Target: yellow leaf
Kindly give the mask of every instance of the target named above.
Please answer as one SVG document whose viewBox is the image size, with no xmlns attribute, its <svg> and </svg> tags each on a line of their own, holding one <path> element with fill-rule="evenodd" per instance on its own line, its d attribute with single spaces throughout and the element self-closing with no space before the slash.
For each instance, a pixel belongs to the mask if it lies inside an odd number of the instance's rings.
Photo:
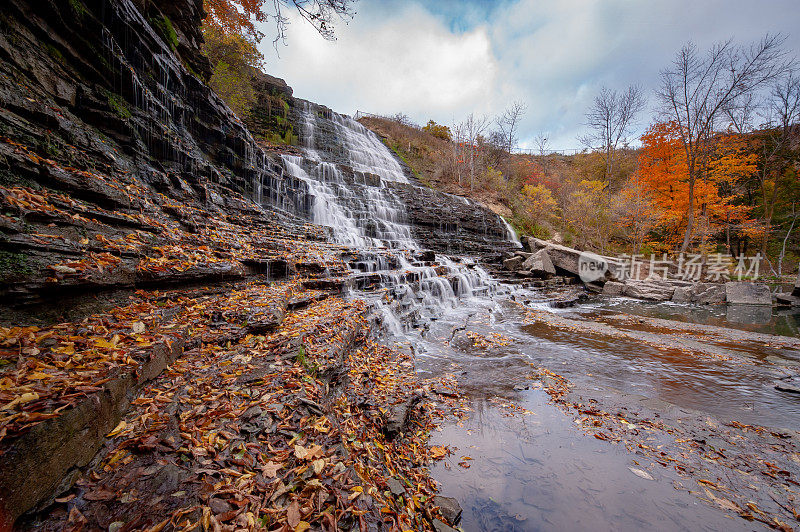
<svg viewBox="0 0 800 532">
<path fill-rule="evenodd" d="M 296 527 L 295 526 L 294 532 L 304 532 L 310 528 L 310 524 L 304 521 L 300 521 Z"/>
<path fill-rule="evenodd" d="M 124 430 L 127 426 L 126 422 L 123 420 L 109 433 L 105 436 L 109 437 L 113 437 L 115 436 Z"/>
<path fill-rule="evenodd" d="M 446 447 L 442 446 L 432 446 L 431 449 L 431 455 L 434 459 L 438 459 L 443 458 L 448 454 L 447 451 Z"/>
<path fill-rule="evenodd" d="M 26 376 L 27 381 L 28 380 L 42 380 L 52 378 L 52 375 L 47 374 L 42 372 L 34 372 Z"/>
<path fill-rule="evenodd" d="M 23 404 L 39 399 L 38 393 L 34 392 L 29 392 L 21 395 L 13 400 L 9 403 L 2 407 L 0 410 L 8 410 L 13 408 L 19 404 Z"/>
</svg>

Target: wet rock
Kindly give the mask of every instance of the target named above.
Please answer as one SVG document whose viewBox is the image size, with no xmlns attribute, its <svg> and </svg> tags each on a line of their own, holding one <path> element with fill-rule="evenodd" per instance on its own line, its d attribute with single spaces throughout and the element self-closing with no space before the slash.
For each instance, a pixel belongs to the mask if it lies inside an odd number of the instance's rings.
<svg viewBox="0 0 800 532">
<path fill-rule="evenodd" d="M 621 296 L 623 294 L 625 286 L 624 283 L 613 281 L 609 281 L 604 284 L 602 292 L 603 295 L 611 297 Z"/>
<path fill-rule="evenodd" d="M 552 308 L 569 308 L 574 306 L 585 296 L 582 294 L 570 295 L 572 296 L 562 297 L 549 302 L 548 305 Z"/>
<path fill-rule="evenodd" d="M 772 306 L 772 296 L 769 287 L 764 284 L 759 284 L 747 282 L 725 282 L 726 300 L 729 305 L 757 305 Z"/>
<path fill-rule="evenodd" d="M 437 532 L 458 532 L 458 531 L 442 522 L 441 520 L 435 519 L 432 522 L 434 530 Z"/>
<path fill-rule="evenodd" d="M 389 477 L 386 482 L 389 489 L 392 494 L 397 497 L 402 495 L 406 492 L 405 488 L 399 480 L 393 477 Z"/>
<path fill-rule="evenodd" d="M 794 375 L 780 379 L 776 382 L 774 386 L 776 390 L 786 392 L 800 394 L 800 375 Z"/>
<path fill-rule="evenodd" d="M 791 294 L 784 293 L 776 294 L 776 301 L 779 306 L 787 307 L 800 306 L 800 297 L 795 296 Z"/>
<path fill-rule="evenodd" d="M 522 267 L 524 261 L 522 257 L 514 256 L 513 258 L 507 259 L 503 261 L 503 269 L 510 271 L 519 271 Z"/>
<path fill-rule="evenodd" d="M 390 418 L 384 429 L 384 431 L 389 439 L 393 438 L 405 429 L 417 404 L 423 399 L 423 395 L 415 392 L 407 401 L 392 408 L 392 413 Z"/>
<path fill-rule="evenodd" d="M 433 499 L 433 503 L 438 506 L 441 514 L 447 522 L 453 525 L 457 525 L 462 515 L 462 509 L 456 499 L 437 495 Z"/>
<path fill-rule="evenodd" d="M 556 271 L 548 253 L 544 248 L 534 253 L 523 262 L 522 269 L 528 271 L 532 274 L 539 277 L 545 277 L 555 275 Z"/>
<path fill-rule="evenodd" d="M 417 260 L 425 262 L 435 262 L 435 252 L 431 250 L 426 250 L 416 254 L 415 257 Z"/>
<path fill-rule="evenodd" d="M 169 494 L 178 491 L 186 476 L 188 476 L 187 472 L 175 465 L 170 463 L 165 465 L 161 470 L 152 477 L 151 482 L 157 494 Z"/>
<path fill-rule="evenodd" d="M 625 282 L 623 294 L 628 297 L 653 301 L 667 301 L 671 300 L 676 288 L 665 283 L 642 281 L 637 281 L 629 280 Z"/>
</svg>

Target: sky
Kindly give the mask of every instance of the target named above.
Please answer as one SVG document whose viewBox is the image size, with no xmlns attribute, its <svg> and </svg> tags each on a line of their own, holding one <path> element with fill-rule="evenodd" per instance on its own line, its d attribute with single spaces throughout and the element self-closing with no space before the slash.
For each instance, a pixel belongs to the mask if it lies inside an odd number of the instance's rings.
<svg viewBox="0 0 800 532">
<path fill-rule="evenodd" d="M 623 91 L 630 85 L 640 85 L 648 99 L 648 108 L 635 125 L 634 142 L 654 116 L 660 71 L 669 66 L 679 48 L 691 40 L 703 51 L 717 42 L 732 38 L 743 45 L 756 41 L 768 33 L 783 33 L 789 51 L 800 56 L 800 0 L 357 0 L 353 19 L 336 25 L 336 42 L 325 41 L 305 22 L 292 16 L 286 46 L 272 47 L 271 38 L 265 38 L 261 46 L 266 58 L 266 70 L 293 86 L 295 96 L 322 104 L 350 116 L 359 111 L 385 115 L 404 114 L 423 126 L 429 119 L 448 125 L 462 121 L 469 113 L 494 117 L 516 100 L 528 105 L 520 130 L 520 147 L 533 148 L 536 136 L 545 135 L 552 150 L 581 148 L 578 138 L 586 134 L 585 113 L 602 87 Z"/>
</svg>

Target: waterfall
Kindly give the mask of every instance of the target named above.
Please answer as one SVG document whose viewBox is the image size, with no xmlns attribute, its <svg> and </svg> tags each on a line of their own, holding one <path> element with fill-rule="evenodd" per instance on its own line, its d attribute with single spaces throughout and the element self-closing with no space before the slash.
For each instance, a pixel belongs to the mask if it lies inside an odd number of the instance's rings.
<svg viewBox="0 0 800 532">
<path fill-rule="evenodd" d="M 334 113 L 328 118 L 319 116 L 315 106 L 298 100 L 300 117 L 300 137 L 305 156 L 282 155 L 284 168 L 291 177 L 298 179 L 307 186 L 312 202 L 310 212 L 313 223 L 331 227 L 336 242 L 347 246 L 364 248 L 381 247 L 397 249 L 415 249 L 419 247 L 412 237 L 410 225 L 406 222 L 404 204 L 383 184 L 387 181 L 408 182 L 399 163 L 376 135 L 351 118 Z"/>
<path fill-rule="evenodd" d="M 423 247 L 415 240 L 404 202 L 387 183 L 403 183 L 423 193 L 424 189 L 410 182 L 398 160 L 373 132 L 351 118 L 301 100 L 296 100 L 298 132 L 303 156 L 281 154 L 283 173 L 278 182 L 260 183 L 253 188 L 261 200 L 281 209 L 289 209 L 308 217 L 316 224 L 329 227 L 334 241 L 351 249 L 349 289 L 370 300 L 389 334 L 402 336 L 408 327 L 425 329 L 427 321 L 439 318 L 445 312 L 456 307 L 460 300 L 491 294 L 496 285 L 485 271 L 469 259 L 454 260 L 445 256 L 415 251 Z M 470 199 L 448 195 L 440 195 L 456 205 L 475 205 Z M 489 215 L 482 223 L 487 227 L 498 222 Z M 514 238 L 513 230 L 508 227 L 508 239 Z"/>
</svg>

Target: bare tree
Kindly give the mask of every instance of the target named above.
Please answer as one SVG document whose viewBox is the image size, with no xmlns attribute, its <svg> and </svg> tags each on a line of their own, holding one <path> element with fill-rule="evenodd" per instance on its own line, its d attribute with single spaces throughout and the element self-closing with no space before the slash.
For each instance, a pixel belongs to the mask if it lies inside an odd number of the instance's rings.
<svg viewBox="0 0 800 532">
<path fill-rule="evenodd" d="M 800 120 L 800 80 L 794 70 L 790 70 L 776 82 L 767 98 L 766 106 L 767 132 L 763 135 L 764 141 L 761 146 L 762 151 L 761 155 L 762 163 L 757 174 L 761 195 L 764 229 L 761 245 L 762 255 L 766 256 L 766 250 L 773 228 L 773 220 L 777 203 L 782 199 L 781 194 L 785 189 L 779 185 L 788 165 L 792 164 L 793 156 L 790 150 L 791 141 L 796 134 L 793 129 Z M 793 221 L 789 232 L 795 226 Z"/>
<path fill-rule="evenodd" d="M 539 161 L 542 168 L 544 177 L 547 178 L 548 168 L 547 162 L 548 148 L 548 139 L 546 133 L 540 133 L 535 137 L 534 141 L 536 145 L 539 157 Z"/>
<path fill-rule="evenodd" d="M 524 102 L 516 101 L 503 112 L 502 114 L 495 118 L 495 122 L 498 128 L 502 138 L 505 151 L 510 155 L 516 147 L 518 140 L 518 134 L 519 124 L 527 109 L 527 105 Z"/>
<path fill-rule="evenodd" d="M 479 141 L 487 129 L 490 123 L 489 118 L 485 115 L 477 115 L 470 113 L 466 119 L 459 125 L 463 138 L 463 143 L 467 151 L 467 158 L 469 165 L 469 177 L 470 189 L 472 189 L 474 183 L 476 159 L 478 154 Z"/>
<path fill-rule="evenodd" d="M 779 35 L 766 35 L 762 40 L 749 46 L 735 46 L 731 40 L 715 45 L 705 54 L 701 54 L 693 43 L 688 43 L 678 52 L 672 66 L 661 73 L 661 87 L 657 92 L 665 118 L 676 123 L 679 129 L 688 167 L 688 184 L 689 206 L 686 215 L 686 230 L 680 250 L 685 253 L 691 243 L 694 227 L 694 217 L 695 183 L 704 170 L 704 160 L 710 144 L 711 137 L 720 118 L 745 102 L 749 96 L 777 78 L 790 67 L 783 45 L 785 38 Z"/>
<path fill-rule="evenodd" d="M 326 40 L 335 40 L 334 23 L 337 18 L 352 18 L 354 13 L 352 6 L 353 0 L 272 0 L 274 12 L 273 18 L 276 26 L 277 34 L 274 40 L 274 45 L 281 41 L 285 43 L 289 19 L 284 13 L 282 8 L 295 8 L 302 18 L 314 27 L 319 34 Z"/>
<path fill-rule="evenodd" d="M 605 161 L 605 180 L 609 182 L 613 174 L 614 156 L 620 143 L 624 143 L 636 116 L 644 109 L 645 99 L 640 86 L 631 86 L 622 93 L 603 87 L 587 113 L 587 126 L 591 129 L 591 133 L 580 139 L 589 148 L 599 145 L 604 153 Z"/>
</svg>

